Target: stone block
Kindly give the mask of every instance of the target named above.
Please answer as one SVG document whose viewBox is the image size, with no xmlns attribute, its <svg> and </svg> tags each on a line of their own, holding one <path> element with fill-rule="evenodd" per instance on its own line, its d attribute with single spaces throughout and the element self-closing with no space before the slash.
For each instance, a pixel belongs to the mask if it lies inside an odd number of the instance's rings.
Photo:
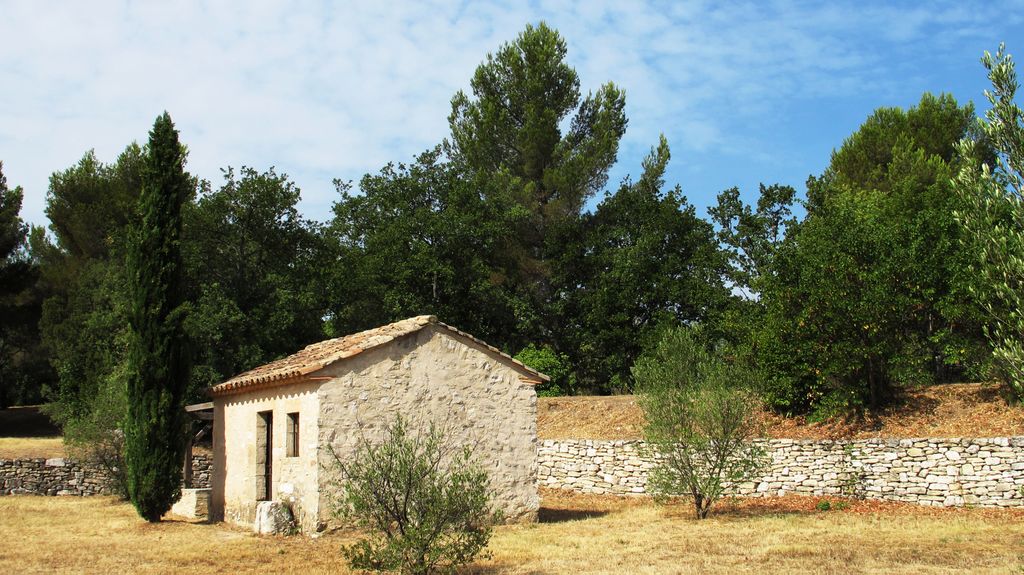
<svg viewBox="0 0 1024 575">
<path fill-rule="evenodd" d="M 209 506 L 211 494 L 211 489 L 207 488 L 187 488 L 182 490 L 181 498 L 171 507 L 171 513 L 185 518 L 194 519 L 202 519 L 208 517 Z"/>
<path fill-rule="evenodd" d="M 289 534 L 295 530 L 295 524 L 290 509 L 281 502 L 277 501 L 262 501 L 257 504 L 256 513 L 256 517 L 253 525 L 253 529 L 256 533 L 263 534 Z"/>
</svg>

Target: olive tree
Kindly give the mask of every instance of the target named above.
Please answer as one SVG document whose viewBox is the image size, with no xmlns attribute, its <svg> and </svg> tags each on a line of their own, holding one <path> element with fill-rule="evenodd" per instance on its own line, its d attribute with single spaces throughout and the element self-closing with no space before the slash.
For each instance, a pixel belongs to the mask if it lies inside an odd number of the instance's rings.
<svg viewBox="0 0 1024 575">
<path fill-rule="evenodd" d="M 447 429 L 431 424 L 427 430 L 413 430 L 407 421 L 399 417 L 385 429 L 382 441 L 375 442 L 363 436 L 353 457 L 343 459 L 335 455 L 335 461 L 340 473 L 340 494 L 335 511 L 337 515 L 352 522 L 368 534 L 366 538 L 342 550 L 353 569 L 381 571 L 398 571 L 404 574 L 453 573 L 460 566 L 469 563 L 484 549 L 490 538 L 493 524 L 501 520 L 500 512 L 491 511 L 491 494 L 487 472 L 474 461 L 472 446 L 458 445 Z"/>
<path fill-rule="evenodd" d="M 966 233 L 965 242 L 972 248 L 975 259 L 972 268 L 974 284 L 972 291 L 987 314 L 985 332 L 993 349 L 993 357 L 1001 376 L 1010 386 L 1017 399 L 1024 399 L 1024 255 L 1024 137 L 1024 114 L 1014 100 L 1018 85 L 1012 59 L 1002 44 L 994 57 L 986 51 L 982 60 L 993 88 L 984 93 L 992 106 L 979 126 L 983 138 L 962 140 L 959 151 L 966 157 L 987 160 L 978 167 L 974 162 L 965 162 L 955 181 L 967 207 L 956 214 Z M 985 158 L 985 145 L 991 145 L 995 153 L 993 158 Z"/>
<path fill-rule="evenodd" d="M 763 467 L 766 455 L 763 446 L 755 442 L 759 429 L 757 396 L 753 390 L 757 379 L 754 371 L 729 359 L 724 349 L 712 346 L 703 340 L 701 329 L 692 327 L 678 327 L 667 332 L 653 351 L 640 358 L 633 369 L 639 403 L 645 414 L 644 438 L 656 464 L 650 475 L 648 487 L 656 497 L 687 496 L 692 498 L 697 519 L 703 519 L 730 486 L 754 479 Z"/>
</svg>

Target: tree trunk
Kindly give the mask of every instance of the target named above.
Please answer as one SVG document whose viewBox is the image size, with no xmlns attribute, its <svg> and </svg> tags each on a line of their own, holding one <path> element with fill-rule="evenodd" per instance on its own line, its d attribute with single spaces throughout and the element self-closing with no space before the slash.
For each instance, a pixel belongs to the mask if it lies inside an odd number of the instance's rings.
<svg viewBox="0 0 1024 575">
<path fill-rule="evenodd" d="M 869 369 L 868 373 L 869 387 L 869 404 L 872 410 L 873 411 L 877 409 L 880 402 L 878 397 L 879 393 L 877 379 L 874 364 L 874 358 L 869 358 Z"/>
</svg>

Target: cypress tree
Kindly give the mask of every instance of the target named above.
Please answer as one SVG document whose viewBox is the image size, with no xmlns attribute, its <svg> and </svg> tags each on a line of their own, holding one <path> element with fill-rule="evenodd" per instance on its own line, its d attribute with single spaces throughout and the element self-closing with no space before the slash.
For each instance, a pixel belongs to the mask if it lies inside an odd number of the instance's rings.
<svg viewBox="0 0 1024 575">
<path fill-rule="evenodd" d="M 137 227 L 133 231 L 127 264 L 131 310 L 132 341 L 128 359 L 127 390 L 129 409 L 125 430 L 125 455 L 129 496 L 141 517 L 151 522 L 157 522 L 179 496 L 185 445 L 185 423 L 184 401 L 190 368 L 183 326 L 183 269 L 180 248 L 182 221 L 181 207 L 188 195 L 188 179 L 184 171 L 184 154 L 171 118 L 165 111 L 153 124 L 146 153 Z"/>
</svg>

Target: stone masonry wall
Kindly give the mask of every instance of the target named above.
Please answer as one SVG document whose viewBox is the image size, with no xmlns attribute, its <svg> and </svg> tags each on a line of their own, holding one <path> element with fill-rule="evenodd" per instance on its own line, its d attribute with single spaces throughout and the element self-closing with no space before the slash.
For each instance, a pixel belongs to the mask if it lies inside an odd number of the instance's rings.
<svg viewBox="0 0 1024 575">
<path fill-rule="evenodd" d="M 737 486 L 732 493 L 744 496 L 772 496 L 788 494 L 848 496 L 900 501 L 936 506 L 1024 507 L 1024 437 L 969 439 L 878 439 L 845 441 L 771 440 L 766 442 L 770 460 L 768 471 L 756 481 Z M 567 440 L 544 440 L 539 447 L 539 486 L 590 493 L 629 494 L 646 494 L 647 474 L 654 464 L 642 455 L 643 445 L 638 441 Z"/>
<path fill-rule="evenodd" d="M 940 506 L 1024 507 L 1024 437 L 1003 438 L 824 441 L 774 440 L 767 442 L 770 455 L 769 471 L 756 481 L 739 486 L 734 493 L 746 496 L 775 496 L 789 493 L 816 496 L 853 496 Z M 591 493 L 638 495 L 646 493 L 647 474 L 654 464 L 641 455 L 642 442 L 601 440 L 544 440 L 538 448 L 539 486 Z M 60 458 L 56 459 L 0 459 L 0 494 L 79 495 L 110 494 L 109 479 L 101 469 Z M 193 456 L 194 488 L 209 487 L 212 459 L 204 453 Z"/>
<path fill-rule="evenodd" d="M 45 459 L 0 459 L 0 495 L 25 494 L 59 496 L 113 495 L 110 476 L 99 466 L 80 463 L 69 459 L 59 458 Z M 195 454 L 193 458 L 193 487 L 208 488 L 210 484 L 212 457 L 205 454 Z"/>
<path fill-rule="evenodd" d="M 424 430 L 432 423 L 440 424 L 453 444 L 474 446 L 475 455 L 488 471 L 494 507 L 502 512 L 506 522 L 536 520 L 540 502 L 537 490 L 537 398 L 533 383 L 526 381 L 527 372 L 473 341 L 449 330 L 432 325 L 406 337 L 332 365 L 317 374 L 332 377 L 320 387 L 319 446 L 331 445 L 336 455 L 343 460 L 357 451 L 361 438 L 373 441 L 384 437 L 385 428 L 401 413 L 411 430 Z M 321 511 L 324 521 L 330 521 L 331 487 L 337 476 L 337 466 L 322 456 L 320 477 Z"/>
<path fill-rule="evenodd" d="M 208 454 L 204 453 L 194 453 L 192 459 L 193 469 L 192 488 L 211 488 L 213 459 L 212 453 Z"/>
</svg>

